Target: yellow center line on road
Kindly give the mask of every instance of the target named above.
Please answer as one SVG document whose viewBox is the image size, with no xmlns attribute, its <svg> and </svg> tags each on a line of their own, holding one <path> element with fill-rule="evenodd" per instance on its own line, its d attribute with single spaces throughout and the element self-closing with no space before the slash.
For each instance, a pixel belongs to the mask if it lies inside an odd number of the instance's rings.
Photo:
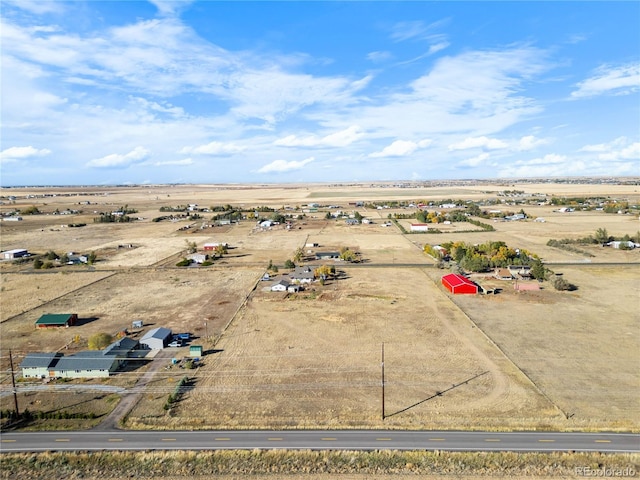
<svg viewBox="0 0 640 480">
<path fill-rule="evenodd" d="M 389 438 L 376 438 L 377 441 L 390 441 L 393 439 Z"/>
<path fill-rule="evenodd" d="M 611 443 L 611 440 L 595 440 L 595 443 Z"/>
<path fill-rule="evenodd" d="M 110 442 L 120 442 L 124 440 L 121 438 L 111 438 L 107 440 Z"/>
<path fill-rule="evenodd" d="M 3 443 L 13 443 L 17 441 L 13 439 L 12 439 L 4 439 L 0 441 Z"/>
<path fill-rule="evenodd" d="M 488 439 L 483 440 L 486 442 L 499 442 L 502 440 L 498 439 L 490 438 Z"/>
<path fill-rule="evenodd" d="M 230 438 L 215 438 L 216 441 L 230 441 Z"/>
<path fill-rule="evenodd" d="M 555 442 L 555 440 L 545 439 L 539 439 L 538 442 L 546 442 L 550 443 Z"/>
<path fill-rule="evenodd" d="M 271 438 L 268 438 L 269 441 L 281 441 L 284 439 L 280 438 L 275 437 Z"/>
<path fill-rule="evenodd" d="M 445 439 L 443 438 L 429 438 L 429 441 L 445 441 Z"/>
<path fill-rule="evenodd" d="M 325 437 L 320 439 L 323 441 L 333 441 L 337 440 L 337 438 L 331 437 Z"/>
<path fill-rule="evenodd" d="M 176 441 L 176 439 L 174 438 L 163 438 L 160 440 L 165 441 Z"/>
<path fill-rule="evenodd" d="M 57 439 L 54 441 L 59 442 L 68 442 L 71 440 L 69 439 L 63 438 L 61 439 Z"/>
</svg>

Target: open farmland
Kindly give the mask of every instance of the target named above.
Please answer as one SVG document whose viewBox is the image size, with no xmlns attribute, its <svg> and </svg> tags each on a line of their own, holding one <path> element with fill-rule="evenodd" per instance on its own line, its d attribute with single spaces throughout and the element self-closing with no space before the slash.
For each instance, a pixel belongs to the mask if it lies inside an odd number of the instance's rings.
<svg viewBox="0 0 640 480">
<path fill-rule="evenodd" d="M 96 252 L 98 260 L 94 266 L 62 266 L 37 274 L 30 263 L 2 262 L 2 350 L 12 349 L 18 360 L 27 352 L 85 349 L 88 337 L 97 332 L 116 333 L 142 318 L 146 329 L 157 326 L 193 333 L 206 350 L 202 366 L 195 370 L 161 368 L 127 418 L 127 428 L 285 427 L 345 427 L 537 429 L 638 429 L 640 381 L 638 267 L 640 251 L 582 246 L 589 256 L 547 246 L 548 239 L 582 238 L 603 227 L 612 235 L 635 234 L 640 226 L 637 214 L 611 214 L 600 211 L 555 212 L 551 205 L 496 206 L 509 211 L 525 210 L 531 218 L 544 217 L 546 222 L 480 220 L 493 226 L 495 231 L 474 231 L 471 224 L 442 225 L 441 234 L 403 234 L 397 226 L 381 227 L 390 214 L 416 211 L 398 207 L 381 210 L 349 203 L 393 201 L 441 201 L 448 198 L 503 201 L 496 194 L 506 188 L 538 194 L 575 196 L 606 195 L 638 202 L 638 185 L 524 184 L 486 184 L 401 189 L 390 186 L 293 186 L 285 187 L 161 186 L 54 190 L 58 195 L 43 197 L 44 189 L 5 189 L 17 199 L 0 206 L 3 212 L 35 205 L 44 214 L 27 216 L 21 222 L 2 222 L 2 250 L 26 248 L 33 252 Z M 575 292 L 556 292 L 547 281 L 541 291 L 517 294 L 495 279 L 478 280 L 491 288 L 501 284 L 504 292 L 494 296 L 452 297 L 438 284 L 441 273 L 421 247 L 448 241 L 475 243 L 497 241 L 538 254 L 555 271 L 579 287 Z M 264 205 L 298 216 L 309 202 L 332 204 L 374 220 L 372 224 L 350 225 L 324 216 L 331 210 L 308 211 L 288 229 L 281 225 L 262 230 L 252 219 L 228 226 L 203 227 L 211 213 L 202 213 L 203 219 L 153 222 L 162 206 L 197 204 L 204 207 L 228 204 L 250 210 Z M 298 293 L 270 292 L 267 288 L 287 271 L 282 265 L 303 246 L 307 265 L 323 263 L 311 259 L 315 252 L 349 248 L 361 253 L 362 263 L 355 265 L 330 261 L 343 275 Z M 191 241 L 201 250 L 205 242 L 228 242 L 230 249 L 210 267 L 176 268 Z M 77 312 L 83 321 L 77 328 L 37 331 L 32 324 L 42 313 Z M 140 220 L 124 224 L 93 224 L 94 212 L 114 210 L 123 205 L 137 209 Z M 162 408 L 180 378 L 188 373 L 193 384 L 172 409 Z M 134 370 L 109 379 L 106 384 L 131 385 L 141 372 Z M 385 343 L 385 420 L 381 408 L 381 349 Z M 270 261 L 280 268 L 270 283 L 259 281 Z M 54 210 L 81 208 L 83 212 L 66 216 L 53 215 Z M 47 409 L 47 394 L 38 393 L 34 404 Z M 10 396 L 0 396 L 2 409 L 11 408 Z M 177 359 L 187 354 L 188 347 L 170 351 Z M 170 357 L 155 359 L 168 368 Z M 4 376 L 3 392 L 7 392 L 9 377 Z M 87 223 L 84 227 L 69 227 L 68 223 Z M 577 263 L 570 267 L 553 263 Z"/>
</svg>

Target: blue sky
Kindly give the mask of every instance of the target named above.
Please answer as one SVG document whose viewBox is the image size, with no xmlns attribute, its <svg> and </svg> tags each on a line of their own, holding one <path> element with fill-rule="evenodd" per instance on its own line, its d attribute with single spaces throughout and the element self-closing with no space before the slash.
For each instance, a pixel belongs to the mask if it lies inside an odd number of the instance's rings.
<svg viewBox="0 0 640 480">
<path fill-rule="evenodd" d="M 640 175 L 640 2 L 460 2 L 398 2 L 92 1 L 2 0 L 1 51 L 1 181 L 2 186 L 149 183 L 227 183 L 330 182 L 562 176 Z"/>
</svg>

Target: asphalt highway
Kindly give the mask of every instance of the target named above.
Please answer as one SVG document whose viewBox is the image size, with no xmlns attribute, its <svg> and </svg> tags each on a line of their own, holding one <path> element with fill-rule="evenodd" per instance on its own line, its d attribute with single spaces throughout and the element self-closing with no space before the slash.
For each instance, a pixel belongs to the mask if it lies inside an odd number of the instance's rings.
<svg viewBox="0 0 640 480">
<path fill-rule="evenodd" d="M 505 433 L 479 432 L 439 431 L 352 430 L 254 431 L 115 431 L 64 432 L 9 432 L 0 434 L 0 452 L 74 451 L 125 450 L 135 451 L 150 450 L 210 450 L 233 449 L 348 450 L 418 450 L 548 452 L 554 451 L 640 453 L 640 434 L 600 433 L 511 432 Z"/>
</svg>

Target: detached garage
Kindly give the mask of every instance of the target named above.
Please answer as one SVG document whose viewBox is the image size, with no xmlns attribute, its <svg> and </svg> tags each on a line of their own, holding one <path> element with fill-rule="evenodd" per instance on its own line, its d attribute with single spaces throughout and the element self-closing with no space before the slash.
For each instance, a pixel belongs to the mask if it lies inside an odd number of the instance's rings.
<svg viewBox="0 0 640 480">
<path fill-rule="evenodd" d="M 449 274 L 442 277 L 442 283 L 451 293 L 456 294 L 478 294 L 478 286 L 474 283 L 465 277 L 461 275 L 455 274 Z"/>
<path fill-rule="evenodd" d="M 162 349 L 169 343 L 172 336 L 172 331 L 166 328 L 161 327 L 150 330 L 140 339 L 139 343 L 147 348 L 154 350 L 155 349 Z"/>
</svg>

